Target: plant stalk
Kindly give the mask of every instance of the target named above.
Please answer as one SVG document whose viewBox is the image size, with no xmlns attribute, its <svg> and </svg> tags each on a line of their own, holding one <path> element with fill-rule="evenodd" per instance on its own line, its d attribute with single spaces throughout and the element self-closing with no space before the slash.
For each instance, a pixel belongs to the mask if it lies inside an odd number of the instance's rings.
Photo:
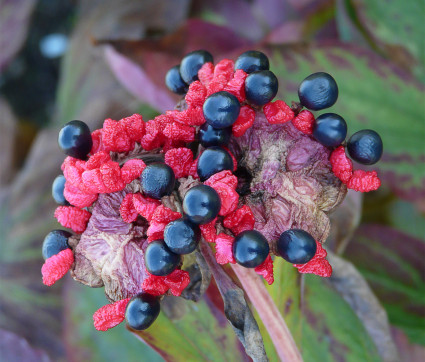
<svg viewBox="0 0 425 362">
<path fill-rule="evenodd" d="M 240 281 L 246 293 L 257 311 L 271 338 L 277 353 L 283 362 L 301 362 L 302 358 L 301 354 L 283 318 L 267 290 L 263 282 L 254 270 L 234 264 L 232 268 Z"/>
</svg>

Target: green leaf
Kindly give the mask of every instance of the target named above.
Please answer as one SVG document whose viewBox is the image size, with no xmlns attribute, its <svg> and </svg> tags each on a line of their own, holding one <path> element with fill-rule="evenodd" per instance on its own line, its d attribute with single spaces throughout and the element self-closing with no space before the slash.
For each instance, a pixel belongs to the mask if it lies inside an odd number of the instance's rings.
<svg viewBox="0 0 425 362">
<path fill-rule="evenodd" d="M 425 57 L 423 35 L 423 19 L 425 12 L 425 3 L 421 0 L 389 0 L 385 1 L 379 0 L 352 0 L 352 5 L 356 11 L 359 20 L 371 37 L 382 43 L 390 45 L 397 45 L 408 50 L 408 51 L 417 61 L 417 65 L 416 74 L 423 76 L 423 66 L 425 63 Z"/>
<path fill-rule="evenodd" d="M 204 299 L 197 303 L 174 297 L 169 303 L 172 307 L 171 313 L 178 313 L 177 317 L 172 320 L 167 316 L 171 312 L 165 313 L 164 300 L 162 304 L 162 311 L 152 327 L 137 334 L 168 361 L 189 361 L 200 360 L 223 361 L 237 361 L 242 359 L 244 355 L 240 348 L 239 342 L 232 328 L 223 315 L 217 320 L 217 310 L 212 311 Z M 107 303 L 102 289 L 92 289 L 70 281 L 65 293 L 66 322 L 68 327 L 66 337 L 66 343 L 76 351 L 77 355 L 86 357 L 85 360 L 102 361 L 114 361 L 118 360 L 133 361 L 139 361 L 142 355 L 144 360 L 156 362 L 163 360 L 156 352 L 134 336 L 130 331 L 126 330 L 124 323 L 106 332 L 99 332 L 93 327 L 92 315 L 97 309 Z"/>
<path fill-rule="evenodd" d="M 425 243 L 420 240 L 387 226 L 379 225 L 363 225 L 358 230 L 346 251 L 346 256 L 358 267 L 382 302 L 387 311 L 391 323 L 404 330 L 412 342 L 425 344 L 425 288 L 423 272 L 423 262 L 425 255 Z"/>
<path fill-rule="evenodd" d="M 423 185 L 425 181 L 425 169 L 423 162 L 425 151 L 423 144 L 425 137 L 425 127 L 422 121 L 425 116 L 424 107 L 420 106 L 423 100 L 423 90 L 415 80 L 394 67 L 386 60 L 365 49 L 354 46 L 337 44 L 310 49 L 300 52 L 293 50 L 274 48 L 271 52 L 272 68 L 279 79 L 280 87 L 278 97 L 288 102 L 298 99 L 296 92 L 299 84 L 308 75 L 317 71 L 325 71 L 331 73 L 338 83 L 339 91 L 339 98 L 335 106 L 326 111 L 340 113 L 348 123 L 349 135 L 361 129 L 368 128 L 374 129 L 381 135 L 384 145 L 384 156 L 378 164 L 374 165 L 373 169 L 379 169 L 384 186 L 389 186 L 401 196 L 408 199 L 417 201 L 424 198 Z"/>
<path fill-rule="evenodd" d="M 373 343 L 361 322 L 350 307 L 336 291 L 322 278 L 310 275 L 305 275 L 303 295 L 301 296 L 300 280 L 301 276 L 293 266 L 280 258 L 274 258 L 275 283 L 268 288 L 269 292 L 282 314 L 297 344 L 301 350 L 303 358 L 306 362 L 311 361 L 339 361 L 343 355 L 345 361 L 379 361 L 380 359 Z M 261 321 L 257 317 L 263 337 L 268 356 L 272 361 L 277 359 L 272 343 Z"/>
</svg>

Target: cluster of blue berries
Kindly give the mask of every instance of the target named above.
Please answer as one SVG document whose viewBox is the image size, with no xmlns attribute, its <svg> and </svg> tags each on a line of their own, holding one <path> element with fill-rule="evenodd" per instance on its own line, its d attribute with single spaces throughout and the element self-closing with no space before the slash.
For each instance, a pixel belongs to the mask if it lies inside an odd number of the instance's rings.
<svg viewBox="0 0 425 362">
<path fill-rule="evenodd" d="M 298 92 L 300 104 L 310 110 L 317 111 L 331 107 L 337 101 L 338 95 L 338 87 L 336 82 L 330 74 L 322 72 L 317 72 L 305 78 L 299 87 Z M 347 148 L 349 156 L 357 162 L 368 165 L 375 164 L 382 157 L 383 147 L 382 141 L 378 133 L 370 129 L 366 129 L 357 132 L 351 136 L 347 142 Z M 316 140 L 325 146 L 330 147 L 338 147 L 345 141 L 347 134 L 347 124 L 343 117 L 334 113 L 325 113 L 316 118 L 313 130 L 313 135 Z"/>
</svg>

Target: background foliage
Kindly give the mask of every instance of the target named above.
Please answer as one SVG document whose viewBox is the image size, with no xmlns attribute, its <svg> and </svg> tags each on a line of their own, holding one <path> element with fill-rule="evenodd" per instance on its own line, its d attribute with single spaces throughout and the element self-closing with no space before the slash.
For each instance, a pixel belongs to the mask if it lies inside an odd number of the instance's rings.
<svg viewBox="0 0 425 362">
<path fill-rule="evenodd" d="M 164 89 L 164 73 L 187 52 L 197 48 L 208 48 L 217 59 L 236 56 L 248 48 L 261 49 L 270 55 L 273 70 L 279 77 L 281 100 L 296 100 L 297 86 L 304 77 L 315 71 L 323 70 L 332 73 L 340 87 L 340 98 L 332 110 L 346 117 L 351 134 L 362 128 L 375 128 L 383 137 L 385 153 L 378 166 L 384 182 L 381 190 L 364 196 L 352 192 L 332 217 L 332 231 L 327 243 L 336 275 L 328 281 L 312 276 L 300 278 L 295 269 L 283 263 L 276 264 L 276 283 L 267 289 L 285 318 L 306 361 L 368 361 L 425 360 L 425 286 L 424 282 L 425 232 L 425 180 L 424 41 L 424 2 L 420 0 L 218 0 L 213 2 L 201 0 L 106 0 L 100 1 L 0 0 L 0 335 L 0 356 L 7 361 L 29 360 L 112 361 L 119 359 L 128 361 L 169 359 L 177 361 L 200 360 L 227 361 L 248 359 L 223 314 L 223 306 L 214 284 L 209 288 L 203 300 L 196 304 L 178 299 L 170 300 L 160 318 L 143 337 L 157 352 L 130 335 L 122 325 L 106 333 L 96 332 L 91 322 L 91 314 L 106 302 L 102 291 L 79 286 L 69 278 L 49 290 L 41 285 L 41 240 L 49 230 L 58 226 L 53 217 L 54 204 L 50 196 L 50 186 L 64 157 L 56 146 L 56 134 L 61 125 L 72 119 L 82 119 L 95 129 L 107 117 L 118 118 L 140 111 L 147 120 L 178 100 Z M 52 58 L 39 47 L 50 33 L 66 35 L 67 51 Z M 269 360 L 277 360 L 270 338 L 258 318 Z"/>
</svg>

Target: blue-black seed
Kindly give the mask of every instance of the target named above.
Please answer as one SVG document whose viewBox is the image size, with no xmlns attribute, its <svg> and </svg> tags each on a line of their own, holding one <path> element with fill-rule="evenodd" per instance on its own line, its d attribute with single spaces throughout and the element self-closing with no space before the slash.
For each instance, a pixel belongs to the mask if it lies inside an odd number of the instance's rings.
<svg viewBox="0 0 425 362">
<path fill-rule="evenodd" d="M 219 195 L 212 187 L 205 185 L 197 185 L 199 186 L 192 187 L 186 194 L 183 201 L 183 210 L 187 218 L 194 224 L 206 224 L 213 220 L 218 214 L 221 207 L 221 203 Z"/>
<path fill-rule="evenodd" d="M 340 145 L 345 139 L 347 134 L 347 125 L 344 119 L 340 116 L 334 113 L 326 113 L 319 116 L 315 121 L 313 129 L 313 135 L 316 140 L 322 144 L 328 147 L 336 147 Z"/>
<path fill-rule="evenodd" d="M 382 155 L 383 151 L 383 145 L 382 140 L 378 133 L 372 130 L 366 129 L 357 132 L 351 136 L 347 143 L 347 148 L 349 156 L 354 160 L 362 164 L 370 165 L 374 164 L 379 161 Z"/>
<path fill-rule="evenodd" d="M 233 170 L 233 161 L 228 151 L 220 147 L 215 146 L 205 149 L 199 157 L 197 164 L 197 172 L 202 182 L 206 180 L 214 174 L 224 170 Z"/>
<path fill-rule="evenodd" d="M 166 227 L 164 231 L 164 240 L 169 249 L 173 252 L 177 254 L 188 254 L 194 251 L 198 245 L 200 240 L 201 235 L 200 230 L 198 226 L 193 224 L 187 219 L 182 218 L 169 223 Z"/>
<path fill-rule="evenodd" d="M 181 261 L 181 257 L 170 250 L 165 243 L 164 240 L 156 240 L 149 244 L 145 251 L 145 265 L 148 272 L 154 275 L 159 276 L 164 276 L 168 275 L 172 272 L 177 268 Z"/>
<path fill-rule="evenodd" d="M 311 260 L 314 256 L 316 252 L 317 246 L 314 238 L 307 232 L 303 230 L 299 229 L 292 229 L 286 231 L 281 234 L 278 240 L 277 244 L 277 248 L 279 255 L 287 261 L 294 264 L 304 264 Z"/>
<path fill-rule="evenodd" d="M 232 132 L 231 127 L 220 129 L 215 128 L 205 122 L 200 128 L 199 133 L 199 138 L 200 142 L 204 147 L 219 146 L 225 146 L 229 143 Z"/>
<path fill-rule="evenodd" d="M 274 73 L 268 70 L 263 70 L 261 71 L 256 71 L 248 75 L 245 82 L 245 91 L 247 100 L 252 104 L 260 106 L 270 102 L 276 95 L 278 90 L 278 80 L 274 74 Z"/>
<path fill-rule="evenodd" d="M 149 294 L 145 293 L 140 293 L 132 298 L 127 305 L 125 313 L 125 319 L 128 326 L 135 330 L 143 330 L 149 327 L 155 321 L 158 316 L 160 312 L 160 304 L 158 298 Z"/>
<path fill-rule="evenodd" d="M 269 61 L 267 56 L 263 53 L 259 51 L 251 50 L 243 53 L 238 57 L 235 63 L 235 69 L 241 69 L 245 71 L 245 72 L 249 74 L 255 71 L 265 70 L 269 70 Z"/>
<path fill-rule="evenodd" d="M 202 50 L 198 50 L 190 53 L 185 56 L 182 60 L 180 66 L 180 72 L 181 76 L 185 83 L 190 84 L 194 81 L 198 79 L 198 72 L 202 65 L 208 62 L 213 63 L 213 57 L 208 51 Z"/>
<path fill-rule="evenodd" d="M 80 159 L 85 160 L 92 147 L 92 139 L 90 130 L 86 123 L 78 120 L 73 120 L 64 125 L 60 131 L 58 137 L 58 142 L 59 146 L 64 153 L 69 156 Z"/>
<path fill-rule="evenodd" d="M 301 82 L 298 91 L 299 98 L 302 105 L 311 110 L 320 110 L 331 107 L 337 101 L 338 95 L 338 87 L 336 82 L 330 74 L 322 72 L 318 72 L 310 75 Z"/>
<path fill-rule="evenodd" d="M 56 203 L 60 205 L 69 205 L 69 203 L 65 198 L 64 193 L 64 189 L 66 181 L 66 178 L 62 175 L 58 175 L 55 179 L 52 184 L 52 196 Z"/>
<path fill-rule="evenodd" d="M 45 260 L 57 254 L 63 250 L 69 248 L 68 241 L 69 237 L 73 235 L 69 232 L 64 230 L 53 230 L 46 236 L 43 242 L 42 251 L 42 255 Z"/>
<path fill-rule="evenodd" d="M 233 255 L 237 263 L 245 267 L 250 268 L 254 268 L 260 265 L 264 262 L 267 257 L 269 253 L 269 245 L 266 238 L 259 232 L 255 230 L 249 230 L 241 233 L 237 235 L 234 241 L 233 246 Z"/>
<path fill-rule="evenodd" d="M 233 125 L 239 115 L 240 109 L 240 104 L 237 98 L 232 94 L 228 92 L 224 91 L 220 91 L 213 94 L 208 97 L 205 101 L 203 105 L 203 114 L 208 124 L 215 128 L 220 129 L 229 127 Z"/>
<path fill-rule="evenodd" d="M 180 71 L 180 65 L 175 65 L 177 66 L 172 67 L 167 73 L 165 77 L 165 83 L 169 90 L 177 94 L 185 94 L 188 90 L 188 86 L 184 81 L 181 76 Z"/>
<path fill-rule="evenodd" d="M 148 196 L 156 199 L 160 199 L 164 196 L 170 195 L 174 189 L 176 178 L 175 180 L 175 175 L 171 167 L 164 163 L 156 162 L 155 163 L 149 164 L 143 171 L 141 175 L 141 183 L 143 192 Z"/>
</svg>

